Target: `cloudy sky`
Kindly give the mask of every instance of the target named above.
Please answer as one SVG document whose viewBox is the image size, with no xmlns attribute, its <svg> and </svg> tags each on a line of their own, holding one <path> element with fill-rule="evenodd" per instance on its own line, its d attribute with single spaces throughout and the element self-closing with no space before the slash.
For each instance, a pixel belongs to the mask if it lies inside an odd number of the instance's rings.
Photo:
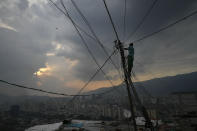
<svg viewBox="0 0 197 131">
<path fill-rule="evenodd" d="M 76 93 L 98 68 L 88 53 L 80 38 L 76 32 L 70 21 L 47 0 L 1 0 L 0 5 L 0 79 L 15 83 L 46 90 L 71 94 Z M 186 20 L 162 32 L 134 44 L 135 50 L 135 54 L 134 71 L 140 81 L 161 77 L 170 76 L 197 71 L 197 36 L 197 14 Z M 108 5 L 121 40 L 129 39 L 124 45 L 127 46 L 130 41 L 135 40 L 139 38 L 171 23 L 197 10 L 197 0 L 158 0 L 152 11 L 139 29 L 133 37 L 129 37 L 132 32 L 136 27 L 152 4 L 154 0 L 127 0 L 126 31 L 125 36 L 123 32 L 124 0 L 106 0 Z M 106 47 L 109 54 L 113 51 L 115 36 L 104 6 L 101 0 L 74 0 L 86 17 L 92 26 L 101 41 Z M 108 58 L 96 42 L 92 40 L 84 34 L 83 35 L 89 47 L 97 59 L 100 65 Z M 46 95 L 35 92 L 5 85 L 1 83 L 0 92 L 12 95 L 28 94 L 32 95 L 36 94 L 41 95 Z M 89 33 L 90 32 L 80 16 L 73 6 L 70 0 L 64 0 L 66 6 L 75 22 Z M 111 86 L 102 73 L 99 73 L 86 89 L 86 91 L 102 87 L 107 87 Z M 114 85 L 118 85 L 121 81 L 117 72 L 110 62 L 103 68 L 109 78 L 113 81 Z M 117 66 L 120 67 L 120 57 L 118 54 L 112 57 Z M 59 1 L 55 1 L 59 7 L 63 9 Z"/>
</svg>

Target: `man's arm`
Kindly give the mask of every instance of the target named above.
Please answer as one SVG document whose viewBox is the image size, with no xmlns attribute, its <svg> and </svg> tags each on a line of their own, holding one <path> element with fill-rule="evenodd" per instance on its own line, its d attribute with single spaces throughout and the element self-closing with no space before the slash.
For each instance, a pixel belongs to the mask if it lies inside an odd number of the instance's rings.
<svg viewBox="0 0 197 131">
<path fill-rule="evenodd" d="M 128 50 L 128 48 L 124 48 L 124 50 Z"/>
</svg>

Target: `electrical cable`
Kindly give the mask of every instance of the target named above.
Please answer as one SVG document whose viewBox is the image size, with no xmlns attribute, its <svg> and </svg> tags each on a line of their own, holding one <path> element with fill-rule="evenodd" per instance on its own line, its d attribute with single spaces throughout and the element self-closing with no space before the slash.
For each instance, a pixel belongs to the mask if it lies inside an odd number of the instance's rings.
<svg viewBox="0 0 197 131">
<path fill-rule="evenodd" d="M 110 56 L 103 64 L 100 68 L 99 66 L 99 70 L 98 68 L 97 70 L 92 76 L 91 78 L 90 76 L 90 78 L 78 92 L 77 94 L 80 94 L 87 86 L 93 79 L 98 73 L 105 65 L 107 62 L 108 60 L 109 62 L 110 57 L 112 57 L 116 52 L 116 50 L 114 50 L 114 51 Z M 77 97 L 73 97 L 73 99 L 69 102 L 71 102 Z"/>
<path fill-rule="evenodd" d="M 60 13 L 61 11 L 67 18 L 68 16 L 68 14 L 63 11 L 60 7 L 58 7 L 56 3 L 55 4 L 52 0 L 48 0 L 54 5 L 55 5 L 55 6 L 59 11 L 60 9 Z M 83 32 L 88 36 L 94 40 L 96 40 L 96 39 L 87 33 L 83 30 L 81 30 L 83 29 L 79 27 L 81 26 L 79 26 L 74 23 L 73 24 L 75 25 Z M 96 94 L 99 95 L 104 94 L 106 93 L 98 93 L 100 94 Z M 112 58 L 110 57 L 109 57 L 110 59 Z M 89 95 L 88 94 L 88 96 L 89 96 Z"/>
<path fill-rule="evenodd" d="M 65 5 L 64 4 L 63 0 L 60 0 L 61 4 L 66 12 L 67 15 L 70 20 L 75 28 L 75 29 L 80 37 L 83 43 L 87 49 L 88 52 L 94 61 L 100 69 L 101 71 L 109 82 L 110 82 L 111 85 L 114 86 L 112 82 L 108 77 L 99 64 L 94 56 L 92 52 L 88 46 L 85 40 L 79 31 L 75 24 L 75 23 L 68 12 L 68 10 L 67 10 Z M 111 59 L 111 57 L 107 57 L 110 59 Z M 83 89 L 86 87 L 87 87 L 86 85 Z M 81 90 L 80 91 L 81 93 Z"/>
<path fill-rule="evenodd" d="M 80 31 L 82 32 L 86 35 L 93 40 L 97 42 L 96 38 L 95 38 L 88 33 L 82 28 L 77 24 L 75 22 L 75 24 Z M 66 13 L 55 3 L 51 0 L 48 1 L 51 2 L 56 8 L 57 9 L 67 17 L 68 17 Z M 111 49 L 108 48 L 104 45 L 102 46 L 105 46 L 105 49 L 106 47 L 109 51 Z"/>
<path fill-rule="evenodd" d="M 146 19 L 149 15 L 156 4 L 158 0 L 154 0 L 153 4 L 152 4 L 148 10 L 145 15 L 142 19 L 134 30 L 129 36 L 126 40 L 126 41 L 133 36 L 134 36 L 134 35 L 137 31 L 142 25 Z"/>
<path fill-rule="evenodd" d="M 107 5 L 105 0 L 103 0 L 104 5 L 108 15 L 111 23 L 116 36 L 117 40 L 120 41 L 118 34 L 116 30 L 115 25 L 113 21 L 112 17 L 110 13 Z"/>
<path fill-rule="evenodd" d="M 127 8 L 127 0 L 124 0 L 124 10 L 123 23 L 123 40 L 125 40 L 126 28 L 126 22 Z"/>
<path fill-rule="evenodd" d="M 14 86 L 21 88 L 32 90 L 40 92 L 42 92 L 55 95 L 68 96 L 76 96 L 74 95 L 70 95 L 62 93 L 53 92 L 40 89 L 33 88 L 21 85 L 9 82 L 4 80 L 0 80 L 0 82 L 6 84 Z M 87 95 L 76 95 L 79 96 L 89 96 Z"/>
<path fill-rule="evenodd" d="M 186 16 L 184 16 L 184 17 L 179 19 L 172 23 L 164 27 L 159 29 L 159 30 L 153 32 L 142 37 L 131 42 L 134 43 L 135 43 L 145 39 L 154 35 L 163 31 L 164 30 L 165 30 L 181 22 L 191 17 L 192 17 L 192 16 L 197 14 L 197 10 L 191 13 Z"/>
<path fill-rule="evenodd" d="M 82 18 L 83 20 L 86 24 L 95 38 L 99 45 L 103 50 L 107 57 L 109 57 L 109 54 L 102 43 L 101 42 L 100 40 L 93 29 L 91 25 L 87 19 L 81 11 L 74 0 L 71 0 L 71 2 L 75 8 Z M 118 72 L 120 76 L 120 74 L 119 70 L 115 63 L 111 58 L 110 60 L 112 64 Z"/>
</svg>

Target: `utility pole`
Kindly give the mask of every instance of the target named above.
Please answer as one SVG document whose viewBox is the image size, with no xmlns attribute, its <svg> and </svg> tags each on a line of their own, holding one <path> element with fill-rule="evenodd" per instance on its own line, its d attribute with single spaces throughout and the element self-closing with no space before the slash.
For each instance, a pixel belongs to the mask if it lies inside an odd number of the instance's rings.
<svg viewBox="0 0 197 131">
<path fill-rule="evenodd" d="M 128 80 L 129 78 L 127 68 L 126 69 L 125 57 L 122 43 L 118 40 L 116 41 L 115 42 L 115 43 L 118 48 L 120 52 L 121 57 L 122 65 L 124 72 L 124 80 L 126 84 L 127 88 L 128 96 L 130 105 L 130 109 L 132 116 L 133 123 L 134 127 L 134 130 L 137 131 L 137 127 L 135 117 L 135 115 L 132 97 L 131 95 L 130 88 Z"/>
<path fill-rule="evenodd" d="M 153 131 L 153 125 L 150 118 L 146 109 L 143 105 L 138 95 L 133 83 L 130 77 L 128 77 L 129 83 L 130 84 L 132 91 L 133 89 L 133 94 L 136 100 L 140 107 L 140 109 L 146 121 L 145 126 L 146 128 L 150 128 L 151 130 L 152 131 Z"/>
</svg>

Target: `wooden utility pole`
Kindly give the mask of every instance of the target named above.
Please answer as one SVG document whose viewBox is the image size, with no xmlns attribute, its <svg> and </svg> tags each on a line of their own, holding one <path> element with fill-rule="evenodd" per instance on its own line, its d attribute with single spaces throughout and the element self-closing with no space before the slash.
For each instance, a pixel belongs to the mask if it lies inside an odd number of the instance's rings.
<svg viewBox="0 0 197 131">
<path fill-rule="evenodd" d="M 124 80 L 126 84 L 127 88 L 128 96 L 130 105 L 130 109 L 132 116 L 133 123 L 134 127 L 134 130 L 137 131 L 137 127 L 135 118 L 135 114 L 134 109 L 133 102 L 130 90 L 130 88 L 129 84 L 128 79 L 130 79 L 128 75 L 128 72 L 126 66 L 124 51 L 122 43 L 118 40 L 116 41 L 115 42 L 115 43 L 118 48 L 120 52 L 121 57 L 122 65 L 124 72 Z"/>
<path fill-rule="evenodd" d="M 151 131 L 153 131 L 153 125 L 150 118 L 146 109 L 143 105 L 138 95 L 133 83 L 131 79 L 129 78 L 131 77 L 128 78 L 129 84 L 130 85 L 132 90 L 133 90 L 133 94 L 136 100 L 139 105 L 141 111 L 146 121 L 145 125 L 146 127 L 151 129 Z"/>
</svg>

